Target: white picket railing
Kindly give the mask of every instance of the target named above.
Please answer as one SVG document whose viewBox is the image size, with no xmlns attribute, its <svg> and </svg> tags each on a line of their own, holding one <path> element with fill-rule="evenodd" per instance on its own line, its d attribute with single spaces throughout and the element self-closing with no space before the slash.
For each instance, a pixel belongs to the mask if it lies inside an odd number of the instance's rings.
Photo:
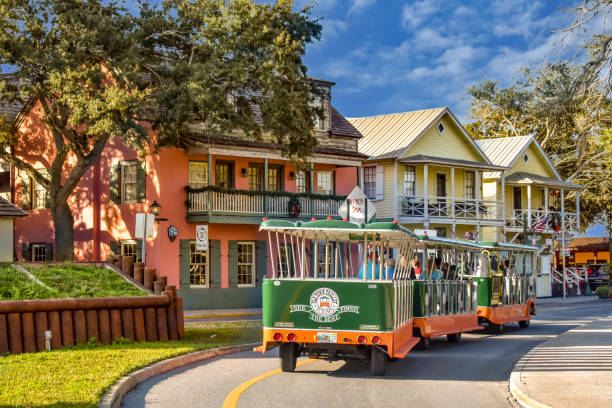
<svg viewBox="0 0 612 408">
<path fill-rule="evenodd" d="M 401 217 L 434 218 L 452 218 L 462 220 L 473 220 L 502 221 L 501 215 L 502 202 L 493 200 L 459 199 L 455 199 L 451 197 L 438 197 L 432 196 L 427 198 L 427 212 L 425 209 L 425 196 L 411 197 L 404 196 L 399 198 L 399 213 Z"/>
<path fill-rule="evenodd" d="M 538 231 L 554 232 L 553 226 L 553 222 L 557 223 L 559 228 L 565 227 L 565 231 L 578 231 L 578 214 L 576 213 L 555 211 L 539 210 L 531 210 L 531 227 Z M 514 210 L 512 216 L 508 221 L 508 227 L 518 229 L 523 229 L 525 226 L 526 221 L 527 223 L 527 229 L 530 229 L 528 220 L 529 212 L 528 210 Z"/>
</svg>

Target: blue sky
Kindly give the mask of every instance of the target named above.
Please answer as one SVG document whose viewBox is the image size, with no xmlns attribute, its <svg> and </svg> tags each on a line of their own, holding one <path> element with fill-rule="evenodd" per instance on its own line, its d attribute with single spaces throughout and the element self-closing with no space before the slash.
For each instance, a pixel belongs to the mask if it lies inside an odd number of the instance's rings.
<svg viewBox="0 0 612 408">
<path fill-rule="evenodd" d="M 522 66 L 534 67 L 549 58 L 553 60 L 568 49 L 561 46 L 560 35 L 553 31 L 569 26 L 574 16 L 562 10 L 574 5 L 578 0 L 423 0 L 409 1 L 387 0 L 318 0 L 312 14 L 323 19 L 323 39 L 309 47 L 306 60 L 311 75 L 331 80 L 337 83 L 332 92 L 334 105 L 347 117 L 354 117 L 414 110 L 448 105 L 464 122 L 469 119 L 469 103 L 466 99 L 466 89 L 485 78 L 507 84 L 516 76 L 518 68 Z M 311 0 L 296 0 L 296 6 L 311 4 Z"/>
</svg>

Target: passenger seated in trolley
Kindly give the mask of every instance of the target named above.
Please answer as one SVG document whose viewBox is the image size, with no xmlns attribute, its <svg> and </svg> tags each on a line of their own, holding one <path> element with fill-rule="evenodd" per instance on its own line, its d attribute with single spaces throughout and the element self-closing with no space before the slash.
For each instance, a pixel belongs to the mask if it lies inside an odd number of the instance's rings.
<svg viewBox="0 0 612 408">
<path fill-rule="evenodd" d="M 373 263 L 373 256 L 371 253 L 368 257 L 368 262 L 366 266 L 366 279 L 379 279 L 380 277 L 380 271 L 379 264 L 376 260 L 376 255 Z M 364 265 L 361 265 L 358 274 L 358 279 L 364 279 Z M 372 276 L 372 271 L 374 268 L 374 278 Z"/>
<path fill-rule="evenodd" d="M 441 280 L 443 279 L 443 275 L 441 269 L 440 271 L 441 263 L 441 258 L 436 258 L 435 261 L 435 268 L 432 272 L 430 279 L 433 280 Z"/>
<path fill-rule="evenodd" d="M 425 273 L 423 273 L 420 262 L 419 258 L 415 258 L 412 262 L 412 268 L 414 273 L 415 279 L 425 279 Z"/>
</svg>

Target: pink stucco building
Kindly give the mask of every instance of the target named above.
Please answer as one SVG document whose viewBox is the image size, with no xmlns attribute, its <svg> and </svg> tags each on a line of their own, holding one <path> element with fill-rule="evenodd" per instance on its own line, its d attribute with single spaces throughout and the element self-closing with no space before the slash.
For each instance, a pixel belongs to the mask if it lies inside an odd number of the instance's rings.
<svg viewBox="0 0 612 408">
<path fill-rule="evenodd" d="M 104 261 L 113 253 L 132 254 L 140 258 L 142 244 L 146 245 L 146 266 L 157 270 L 158 275 L 167 276 L 169 284 L 178 286 L 187 308 L 217 308 L 256 307 L 260 305 L 260 285 L 268 267 L 265 236 L 257 230 L 263 217 L 290 218 L 289 209 L 299 203 L 298 219 L 337 217 L 337 210 L 343 199 L 357 183 L 362 156 L 357 152 L 357 142 L 361 135 L 327 100 L 323 101 L 325 117 L 317 123 L 316 133 L 320 143 L 311 160 L 311 171 L 299 171 L 282 156 L 278 147 L 272 144 L 231 137 L 211 140 L 192 135 L 187 148 L 162 148 L 142 158 L 118 139 L 112 140 L 104 150 L 101 160 L 86 173 L 71 196 L 70 202 L 74 217 L 75 260 Z M 54 232 L 46 192 L 22 171 L 12 168 L 10 175 L 10 199 L 28 212 L 28 216 L 15 220 L 14 244 L 17 258 L 38 261 L 52 260 Z M 51 137 L 38 120 L 40 109 L 35 104 L 13 117 L 19 137 L 13 151 L 38 169 L 48 169 L 55 152 Z M 153 201 L 161 206 L 153 237 L 144 241 L 134 237 L 136 213 L 149 211 Z M 196 225 L 208 225 L 209 249 L 204 252 L 195 250 Z M 179 230 L 176 239 L 171 241 L 168 228 Z M 331 88 L 333 83 L 320 80 L 319 86 Z"/>
</svg>

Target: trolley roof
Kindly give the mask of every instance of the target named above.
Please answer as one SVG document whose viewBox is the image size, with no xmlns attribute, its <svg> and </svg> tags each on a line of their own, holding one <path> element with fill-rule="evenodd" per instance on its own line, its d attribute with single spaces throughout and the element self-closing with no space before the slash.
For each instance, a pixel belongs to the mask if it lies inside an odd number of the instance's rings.
<svg viewBox="0 0 612 408">
<path fill-rule="evenodd" d="M 457 246 L 465 248 L 481 249 L 481 246 L 479 244 L 472 241 L 456 239 L 452 239 L 435 237 L 431 237 L 427 235 L 421 235 L 423 236 L 418 236 L 419 240 L 426 243 L 428 245 L 432 245 L 445 246 L 443 245 L 452 246 Z"/>
<path fill-rule="evenodd" d="M 479 242 L 479 246 L 486 249 L 491 249 L 514 250 L 519 250 L 529 252 L 537 252 L 539 248 L 532 246 L 518 244 L 502 243 L 494 241 L 496 242 Z"/>
</svg>

